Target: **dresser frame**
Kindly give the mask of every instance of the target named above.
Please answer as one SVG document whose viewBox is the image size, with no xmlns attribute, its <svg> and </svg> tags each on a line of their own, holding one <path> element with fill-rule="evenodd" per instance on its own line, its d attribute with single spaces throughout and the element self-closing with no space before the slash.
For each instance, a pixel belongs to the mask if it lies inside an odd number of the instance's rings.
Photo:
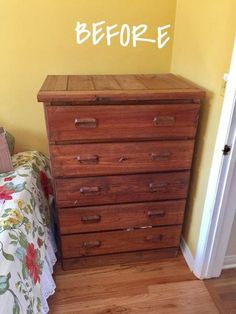
<svg viewBox="0 0 236 314">
<path fill-rule="evenodd" d="M 197 86 L 172 74 L 160 74 L 158 75 L 122 75 L 70 76 L 66 75 L 56 76 L 48 76 L 38 94 L 38 101 L 43 102 L 44 106 L 55 193 L 58 235 L 62 264 L 64 269 L 134 262 L 160 258 L 175 257 L 178 253 L 186 201 L 188 195 L 190 174 L 201 101 L 206 93 Z"/>
</svg>

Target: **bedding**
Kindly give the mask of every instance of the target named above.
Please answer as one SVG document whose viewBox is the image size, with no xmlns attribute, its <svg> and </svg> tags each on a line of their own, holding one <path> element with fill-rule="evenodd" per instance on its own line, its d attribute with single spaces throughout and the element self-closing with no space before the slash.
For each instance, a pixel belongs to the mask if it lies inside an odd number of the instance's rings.
<svg viewBox="0 0 236 314">
<path fill-rule="evenodd" d="M 35 151 L 31 152 L 18 153 L 12 156 L 12 160 L 14 168 L 11 172 L 0 174 L 0 313 L 28 313 L 39 314 L 48 312 L 47 297 L 55 291 L 55 285 L 52 278 L 52 267 L 56 260 L 55 255 L 55 246 L 50 228 L 50 205 L 52 202 L 52 192 L 50 170 L 48 160 L 43 154 Z"/>
</svg>

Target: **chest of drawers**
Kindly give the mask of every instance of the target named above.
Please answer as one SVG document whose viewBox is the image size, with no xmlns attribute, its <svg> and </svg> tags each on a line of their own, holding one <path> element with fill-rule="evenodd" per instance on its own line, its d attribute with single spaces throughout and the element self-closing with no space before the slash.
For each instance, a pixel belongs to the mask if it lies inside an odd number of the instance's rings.
<svg viewBox="0 0 236 314">
<path fill-rule="evenodd" d="M 200 100 L 204 97 L 204 92 L 194 85 L 171 74 L 159 75 L 115 75 L 93 76 L 48 76 L 38 94 L 38 100 L 44 104 L 50 155 L 53 175 L 60 244 L 63 267 L 92 266 L 161 257 L 176 256 L 178 250 L 188 189 L 194 145 L 199 113 Z"/>
</svg>

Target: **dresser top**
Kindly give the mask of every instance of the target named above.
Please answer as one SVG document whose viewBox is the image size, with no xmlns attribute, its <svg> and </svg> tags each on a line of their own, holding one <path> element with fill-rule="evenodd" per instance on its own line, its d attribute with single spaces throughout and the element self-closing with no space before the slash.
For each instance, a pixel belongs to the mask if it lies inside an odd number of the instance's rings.
<svg viewBox="0 0 236 314">
<path fill-rule="evenodd" d="M 144 100 L 153 100 L 190 99 L 196 101 L 198 101 L 204 97 L 205 92 L 197 86 L 184 79 L 172 74 L 160 74 L 154 75 L 48 75 L 38 94 L 38 101 L 43 102 L 79 101 L 101 101 Z"/>
</svg>

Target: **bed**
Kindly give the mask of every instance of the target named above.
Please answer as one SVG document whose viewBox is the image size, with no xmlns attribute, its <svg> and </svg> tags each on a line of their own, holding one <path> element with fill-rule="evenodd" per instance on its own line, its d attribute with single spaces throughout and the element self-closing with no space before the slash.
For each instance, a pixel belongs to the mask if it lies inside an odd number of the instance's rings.
<svg viewBox="0 0 236 314">
<path fill-rule="evenodd" d="M 0 314 L 21 313 L 38 313 L 43 314 L 48 312 L 47 298 L 55 292 L 55 284 L 52 277 L 53 266 L 56 261 L 55 253 L 56 249 L 52 229 L 51 207 L 53 202 L 50 171 L 48 159 L 40 152 L 33 151 L 29 152 L 19 153 L 12 156 L 14 171 L 0 174 Z"/>
</svg>

